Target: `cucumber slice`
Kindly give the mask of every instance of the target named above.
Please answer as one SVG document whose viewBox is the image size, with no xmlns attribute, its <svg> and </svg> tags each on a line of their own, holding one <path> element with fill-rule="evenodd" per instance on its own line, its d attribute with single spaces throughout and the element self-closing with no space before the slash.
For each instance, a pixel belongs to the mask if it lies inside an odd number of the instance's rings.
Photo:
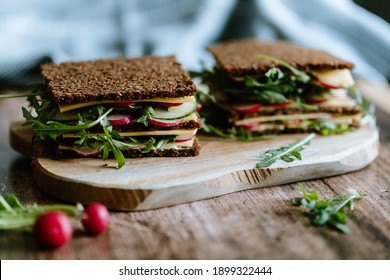
<svg viewBox="0 0 390 280">
<path fill-rule="evenodd" d="M 152 117 L 155 119 L 168 120 L 172 120 L 181 119 L 190 115 L 196 111 L 197 107 L 197 102 L 186 102 L 179 106 L 174 106 L 162 109 L 163 108 L 153 108 L 154 110 L 154 114 Z"/>
</svg>

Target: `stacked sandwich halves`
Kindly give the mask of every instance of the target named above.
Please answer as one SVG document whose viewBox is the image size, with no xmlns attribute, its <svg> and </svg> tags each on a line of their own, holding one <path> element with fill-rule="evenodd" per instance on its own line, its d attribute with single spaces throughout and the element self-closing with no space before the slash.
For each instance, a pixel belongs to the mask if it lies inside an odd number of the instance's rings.
<svg viewBox="0 0 390 280">
<path fill-rule="evenodd" d="M 117 159 L 123 157 L 160 156 L 195 156 L 199 154 L 200 147 L 195 136 L 201 125 L 197 111 L 197 103 L 195 99 L 196 87 L 188 75 L 174 57 L 158 57 L 150 56 L 139 58 L 120 58 L 78 62 L 69 62 L 57 64 L 50 63 L 42 65 L 42 73 L 49 94 L 41 100 L 36 108 L 38 116 L 34 117 L 25 112 L 27 123 L 32 125 L 37 135 L 44 139 L 51 138 L 58 143 L 57 156 L 101 156 L 106 157 L 113 154 Z"/>
<path fill-rule="evenodd" d="M 351 74 L 354 65 L 348 62 L 321 51 L 306 49 L 283 41 L 269 42 L 262 42 L 251 39 L 214 44 L 208 48 L 218 63 L 212 75 L 208 75 L 205 82 L 210 86 L 211 92 L 216 96 L 218 104 L 229 112 L 229 121 L 236 128 L 247 130 L 254 134 L 315 131 L 327 133 L 332 131 L 341 132 L 359 126 L 361 115 L 361 110 L 354 99 L 349 96 L 348 91 L 354 88 L 354 81 Z"/>
</svg>

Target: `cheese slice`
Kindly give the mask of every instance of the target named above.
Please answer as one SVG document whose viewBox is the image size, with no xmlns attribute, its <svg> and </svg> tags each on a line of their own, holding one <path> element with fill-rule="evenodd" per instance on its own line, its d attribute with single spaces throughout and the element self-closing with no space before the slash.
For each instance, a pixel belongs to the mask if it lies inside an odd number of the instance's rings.
<svg viewBox="0 0 390 280">
<path fill-rule="evenodd" d="M 332 115 L 328 113 L 310 113 L 308 114 L 298 114 L 284 115 L 262 116 L 250 118 L 247 118 L 235 121 L 234 123 L 236 126 L 247 125 L 259 122 L 282 121 L 294 120 L 299 119 L 321 119 L 330 120 L 332 117 Z"/>
<path fill-rule="evenodd" d="M 352 76 L 351 71 L 348 69 L 336 69 L 338 70 L 317 71 L 313 71 L 311 72 L 314 76 L 318 78 L 318 80 L 322 82 L 333 86 L 342 87 L 350 87 L 354 85 L 354 80 Z"/>
<path fill-rule="evenodd" d="M 121 136 L 126 137 L 147 136 L 167 136 L 171 135 L 173 136 L 187 134 L 191 134 L 195 135 L 197 131 L 197 129 L 190 130 L 186 129 L 178 129 L 176 130 L 162 130 L 146 131 L 142 131 L 122 132 L 118 132 Z M 76 138 L 80 137 L 77 134 L 71 133 L 62 134 L 63 138 Z M 87 135 L 91 136 L 104 135 L 103 133 L 91 133 Z"/>
<path fill-rule="evenodd" d="M 68 104 L 58 104 L 60 111 L 60 112 L 64 112 L 72 110 L 86 107 L 94 105 L 111 103 L 132 102 L 138 103 L 143 102 L 154 102 L 173 103 L 177 103 L 194 102 L 195 100 L 195 96 L 186 96 L 188 97 L 176 98 L 158 98 L 143 100 L 139 100 L 119 101 L 121 102 L 109 100 L 97 101 L 84 102 L 80 103 Z"/>
<path fill-rule="evenodd" d="M 302 114 L 282 115 L 268 116 L 249 118 L 241 120 L 236 121 L 233 123 L 237 126 L 248 125 L 261 122 L 260 123 L 276 121 L 287 121 L 285 122 L 296 120 L 306 120 L 311 119 L 328 120 L 333 122 L 337 124 L 349 124 L 360 121 L 361 117 L 361 113 L 350 115 L 345 115 L 335 116 L 330 114 L 324 113 L 314 113 L 310 114 Z"/>
</svg>

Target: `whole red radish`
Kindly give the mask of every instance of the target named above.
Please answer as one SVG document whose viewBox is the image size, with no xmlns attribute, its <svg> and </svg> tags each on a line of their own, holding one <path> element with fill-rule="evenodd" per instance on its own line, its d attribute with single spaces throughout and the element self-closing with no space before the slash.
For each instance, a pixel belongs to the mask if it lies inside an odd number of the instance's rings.
<svg viewBox="0 0 390 280">
<path fill-rule="evenodd" d="M 65 213 L 58 211 L 54 211 L 52 212 L 48 212 L 38 217 L 34 225 L 34 236 L 38 243 L 45 247 L 52 248 L 58 248 L 66 244 L 71 238 L 73 234 L 73 230 L 72 223 L 69 217 Z"/>
<path fill-rule="evenodd" d="M 110 218 L 110 214 L 106 207 L 102 204 L 97 202 L 93 202 L 86 207 L 84 211 L 84 216 L 82 220 L 82 223 L 86 232 L 93 235 L 97 235 L 105 231 L 109 223 Z"/>
</svg>

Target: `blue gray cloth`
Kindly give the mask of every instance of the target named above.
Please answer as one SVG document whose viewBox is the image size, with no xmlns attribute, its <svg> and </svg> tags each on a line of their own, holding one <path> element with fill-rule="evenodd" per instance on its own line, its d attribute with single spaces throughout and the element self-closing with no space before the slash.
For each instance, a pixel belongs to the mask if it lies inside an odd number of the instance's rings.
<svg viewBox="0 0 390 280">
<path fill-rule="evenodd" d="M 237 38 L 254 37 L 265 40 L 286 39 L 308 47 L 322 49 L 356 64 L 355 74 L 376 81 L 384 81 L 390 78 L 390 28 L 387 22 L 363 9 L 349 0 L 176 0 L 24 0 L 8 1 L 2 0 L 0 6 L 0 84 L 22 85 L 39 79 L 39 63 L 52 60 L 56 62 L 127 56 L 131 57 L 151 54 L 162 55 L 175 55 L 187 70 L 196 70 L 213 64 L 213 58 L 205 51 L 206 46 L 214 42 Z"/>
</svg>

